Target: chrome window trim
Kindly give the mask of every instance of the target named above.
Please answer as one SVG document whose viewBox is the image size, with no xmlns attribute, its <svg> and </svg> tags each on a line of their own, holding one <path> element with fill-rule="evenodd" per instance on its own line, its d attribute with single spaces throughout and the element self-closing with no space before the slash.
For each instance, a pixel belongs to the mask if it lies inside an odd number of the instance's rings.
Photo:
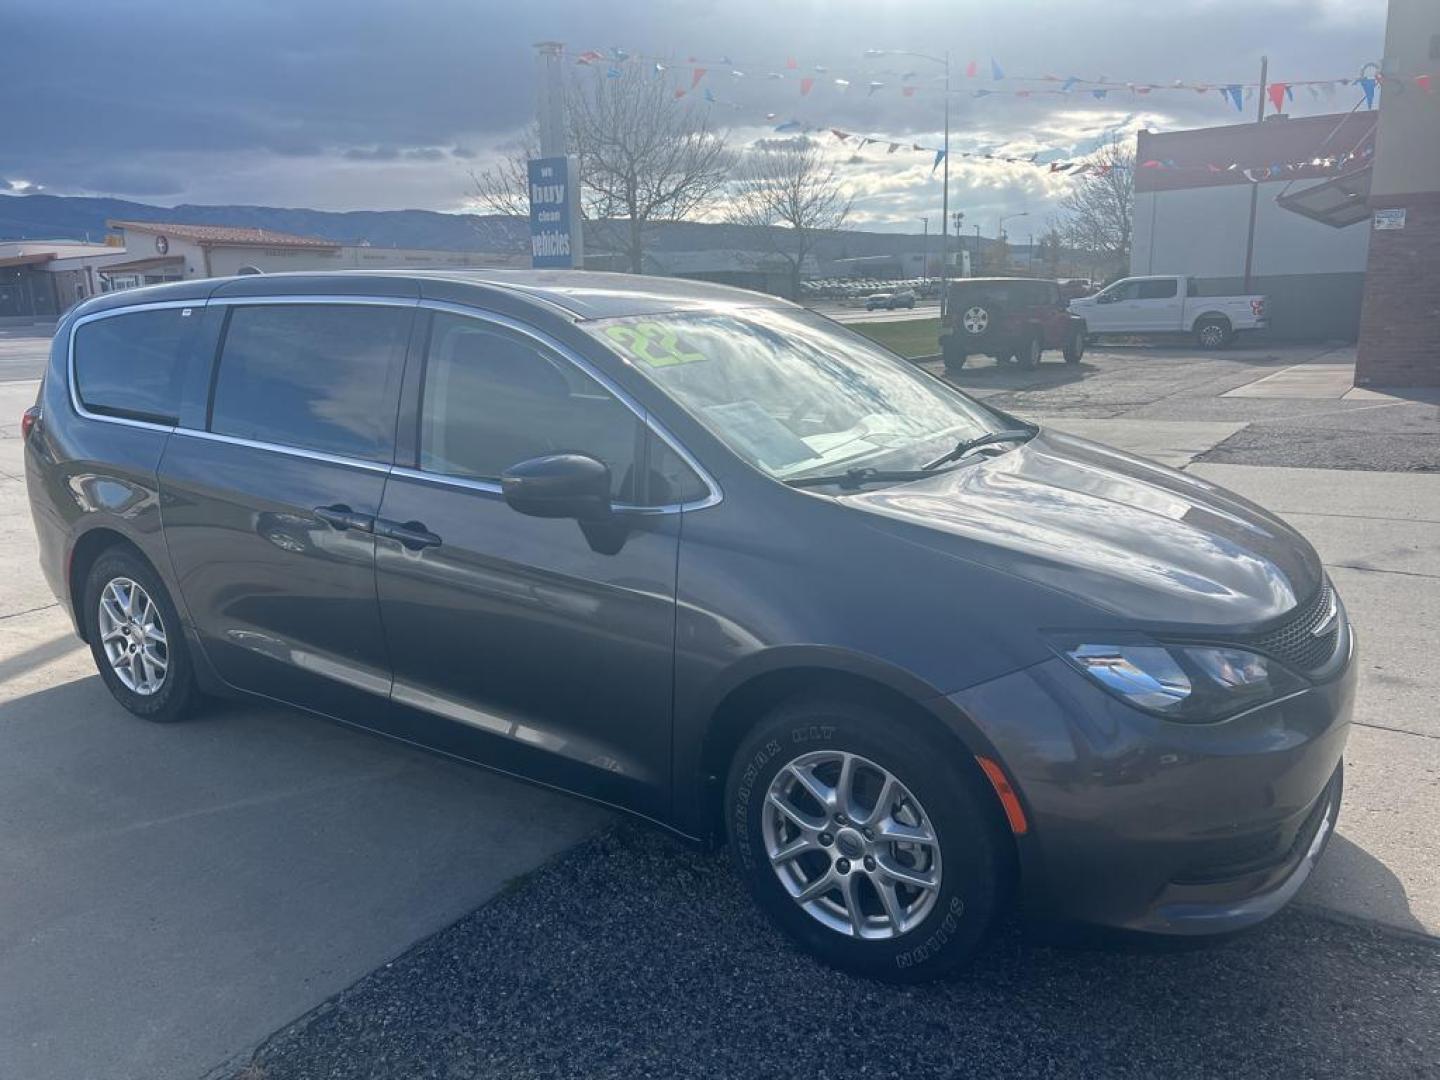
<svg viewBox="0 0 1440 1080">
<path fill-rule="evenodd" d="M 196 429 L 177 426 L 170 430 L 173 435 L 266 451 L 368 471 L 389 474 L 393 467 L 388 463 L 301 448 Z"/>
<path fill-rule="evenodd" d="M 84 419 L 147 430 L 169 433 L 176 431 L 178 426 L 95 413 L 86 408 L 79 395 L 75 352 L 76 336 L 80 327 L 104 319 L 156 310 L 183 308 L 203 310 L 207 304 L 205 297 L 194 300 L 157 301 L 121 306 L 80 316 L 71 323 L 66 342 L 66 374 L 68 395 L 73 409 Z"/>
<path fill-rule="evenodd" d="M 724 495 L 717 481 L 674 436 L 624 389 L 569 347 L 537 329 L 511 317 L 485 309 L 453 302 L 421 299 L 420 308 L 471 318 L 496 325 L 529 338 L 548 351 L 557 355 L 597 382 L 630 410 L 648 430 L 667 445 L 699 478 L 709 491 L 702 498 L 682 503 L 646 506 L 623 503 L 613 504 L 617 511 L 639 514 L 669 514 L 703 509 L 719 504 Z M 494 493 L 501 492 L 499 483 L 397 466 L 392 474 L 422 481 Z"/>
<path fill-rule="evenodd" d="M 652 507 L 617 502 L 615 510 L 638 514 L 668 514 L 705 509 L 720 504 L 724 493 L 715 478 L 662 423 L 620 386 L 565 344 L 521 321 L 491 310 L 459 303 L 415 297 L 319 294 L 208 297 L 194 300 L 158 301 L 122 306 L 79 317 L 72 323 L 67 343 L 67 376 L 72 407 L 86 419 L 208 440 L 390 474 L 439 485 L 498 494 L 502 491 L 499 483 L 432 472 L 196 429 L 91 413 L 80 401 L 75 370 L 75 335 L 80 327 L 95 320 L 151 310 L 221 306 L 299 304 L 340 304 L 408 307 L 444 312 L 493 324 L 527 337 L 591 377 L 627 407 L 651 433 L 661 440 L 698 476 L 708 491 L 701 499 Z"/>
</svg>

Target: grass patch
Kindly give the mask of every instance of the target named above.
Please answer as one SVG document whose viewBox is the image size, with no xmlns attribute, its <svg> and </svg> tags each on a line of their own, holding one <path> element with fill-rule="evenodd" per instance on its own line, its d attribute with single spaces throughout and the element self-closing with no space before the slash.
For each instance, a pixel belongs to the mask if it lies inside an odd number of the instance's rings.
<svg viewBox="0 0 1440 1080">
<path fill-rule="evenodd" d="M 874 321 L 849 324 L 848 328 L 872 339 L 905 357 L 912 358 L 937 355 L 940 351 L 938 342 L 940 319 L 936 318 L 910 319 L 891 321 Z"/>
</svg>

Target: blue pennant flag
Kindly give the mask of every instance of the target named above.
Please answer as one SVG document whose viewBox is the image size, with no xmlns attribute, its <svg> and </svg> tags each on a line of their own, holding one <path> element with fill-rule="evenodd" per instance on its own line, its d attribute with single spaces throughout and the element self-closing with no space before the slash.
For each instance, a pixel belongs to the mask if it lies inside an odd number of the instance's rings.
<svg viewBox="0 0 1440 1080">
<path fill-rule="evenodd" d="M 932 167 L 932 174 L 939 166 L 946 157 L 946 149 L 939 149 L 935 151 L 935 155 Z"/>
<path fill-rule="evenodd" d="M 997 80 L 1003 80 L 1005 77 L 1003 71 L 992 56 L 990 63 L 992 75 L 992 79 Z"/>
<path fill-rule="evenodd" d="M 1105 99 L 1110 91 L 1103 89 L 1094 89 L 1092 92 L 1093 97 L 1099 100 Z"/>
<path fill-rule="evenodd" d="M 1244 95 L 1243 88 L 1238 84 L 1230 84 L 1226 90 L 1237 110 L 1242 112 L 1244 104 Z"/>
<path fill-rule="evenodd" d="M 1366 108 L 1374 108 L 1376 88 L 1377 84 L 1375 79 L 1367 76 L 1356 80 L 1362 89 L 1365 97 Z"/>
</svg>

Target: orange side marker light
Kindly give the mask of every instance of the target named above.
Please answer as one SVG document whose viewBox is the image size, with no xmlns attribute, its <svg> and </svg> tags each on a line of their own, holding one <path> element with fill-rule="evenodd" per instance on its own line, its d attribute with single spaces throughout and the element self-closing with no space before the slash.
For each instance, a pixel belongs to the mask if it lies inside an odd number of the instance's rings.
<svg viewBox="0 0 1440 1080">
<path fill-rule="evenodd" d="M 999 763 L 989 758 L 977 755 L 976 760 L 993 786 L 1000 801 L 1012 833 L 1018 836 L 1028 833 L 1028 822 L 1018 797 Z"/>
</svg>

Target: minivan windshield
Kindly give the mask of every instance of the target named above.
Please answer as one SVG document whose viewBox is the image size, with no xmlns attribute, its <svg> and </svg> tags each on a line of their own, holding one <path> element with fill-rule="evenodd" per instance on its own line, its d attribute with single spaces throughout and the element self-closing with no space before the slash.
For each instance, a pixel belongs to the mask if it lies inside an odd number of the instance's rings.
<svg viewBox="0 0 1440 1080">
<path fill-rule="evenodd" d="M 752 465 L 781 480 L 879 464 L 888 469 L 915 469 L 958 442 L 1010 426 L 988 409 L 865 338 L 811 312 L 769 308 L 734 307 L 702 312 L 680 312 L 602 320 L 581 324 L 590 334 L 606 343 Z"/>
</svg>

